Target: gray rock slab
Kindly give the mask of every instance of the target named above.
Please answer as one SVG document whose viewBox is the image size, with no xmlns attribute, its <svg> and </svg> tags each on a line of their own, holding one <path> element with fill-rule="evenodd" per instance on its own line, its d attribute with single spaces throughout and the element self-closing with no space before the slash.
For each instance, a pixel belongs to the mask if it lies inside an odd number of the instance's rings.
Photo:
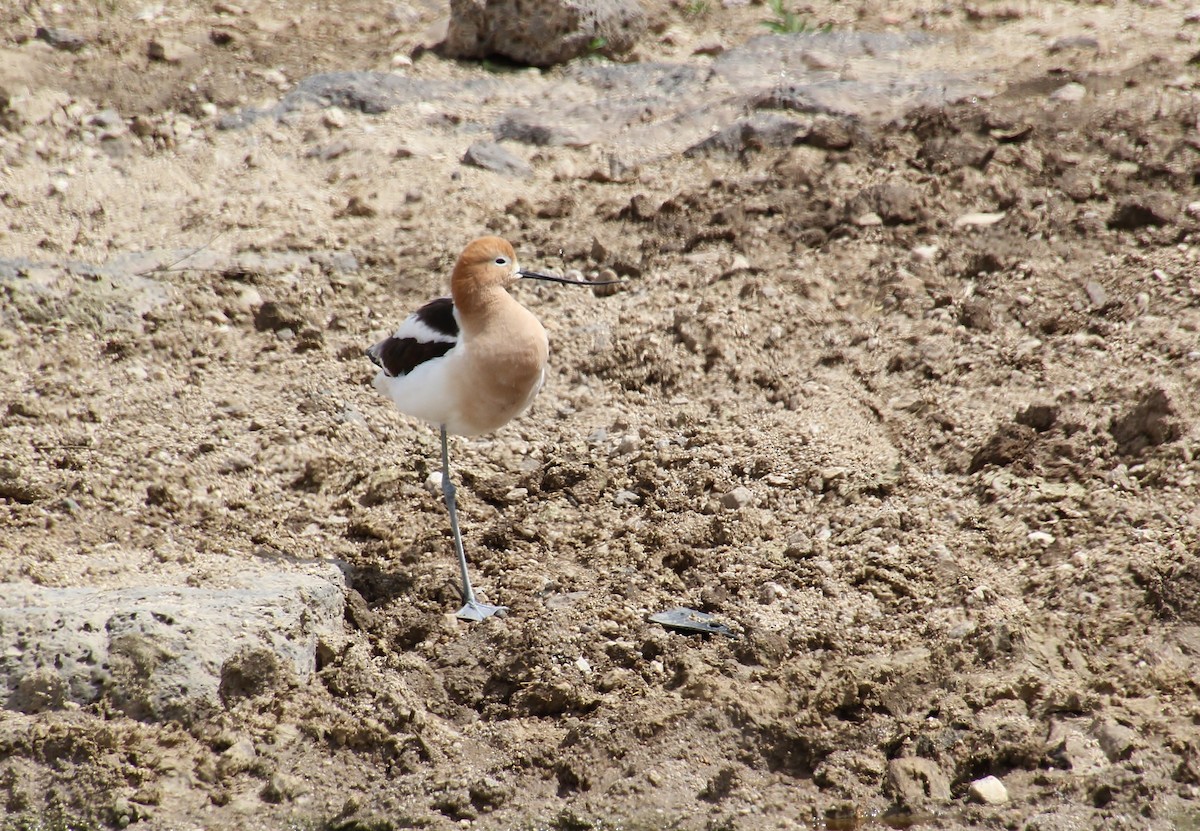
<svg viewBox="0 0 1200 831">
<path fill-rule="evenodd" d="M 735 155 L 747 150 L 789 146 L 796 142 L 797 138 L 807 133 L 808 125 L 795 119 L 771 113 L 758 113 L 739 119 L 684 151 L 684 156 L 711 155 Z"/>
<path fill-rule="evenodd" d="M 917 106 L 936 105 L 994 93 L 980 79 L 963 73 L 956 53 L 927 33 L 822 33 L 762 36 L 724 52 L 709 63 L 575 61 L 547 73 L 491 75 L 458 82 L 413 78 L 393 73 L 361 72 L 323 73 L 304 80 L 272 107 L 245 110 L 225 116 L 220 127 L 242 127 L 263 116 L 282 118 L 301 108 L 333 106 L 373 113 L 426 101 L 455 117 L 429 120 L 430 127 L 470 135 L 489 129 L 497 140 L 509 139 L 533 145 L 599 146 L 636 155 L 636 162 L 678 154 L 731 127 L 737 140 L 745 129 L 736 123 L 758 110 L 773 118 L 782 112 L 832 117 L 859 126 L 898 118 Z M 749 135 L 751 145 L 763 136 Z"/>
<path fill-rule="evenodd" d="M 426 101 L 461 104 L 478 103 L 495 90 L 497 82 L 489 77 L 457 82 L 421 79 L 387 72 L 361 71 L 347 71 L 316 74 L 302 80 L 275 104 L 268 107 L 252 107 L 228 114 L 216 122 L 219 129 L 238 129 L 246 127 L 263 117 L 282 118 L 291 113 L 308 108 L 336 107 L 373 114 L 386 112 L 398 106 Z"/>
<path fill-rule="evenodd" d="M 135 325 L 146 314 L 173 301 L 172 271 L 196 270 L 224 273 L 287 274 L 316 265 L 330 273 L 353 273 L 360 267 L 356 258 L 349 252 L 334 250 L 306 252 L 241 252 L 233 254 L 206 249 L 161 249 L 121 253 L 100 264 L 71 260 L 46 263 L 21 257 L 0 257 L 0 285 L 6 289 L 11 302 L 0 310 L 0 325 L 11 315 L 32 323 L 44 323 L 56 319 L 108 329 Z"/>
<path fill-rule="evenodd" d="M 495 142 L 483 141 L 478 141 L 469 146 L 463 158 L 463 163 L 472 166 L 511 176 L 524 177 L 531 175 L 533 169 L 527 162 Z"/>
<path fill-rule="evenodd" d="M 106 704 L 134 718 L 153 721 L 172 720 L 187 722 L 219 711 L 232 690 L 246 689 L 247 665 L 273 666 L 283 673 L 302 679 L 315 672 L 317 639 L 341 632 L 346 590 L 344 578 L 336 566 L 323 564 L 310 566 L 307 573 L 273 572 L 247 574 L 239 586 L 224 588 L 159 587 L 110 589 L 50 588 L 20 583 L 0 584 L 0 697 L 4 708 L 27 713 L 76 705 Z"/>
<path fill-rule="evenodd" d="M 742 45 L 724 52 L 713 61 L 712 73 L 736 89 L 746 90 L 764 87 L 805 77 L 814 80 L 831 79 L 843 76 L 851 61 L 866 58 L 869 66 L 877 63 L 882 72 L 887 72 L 886 63 L 895 64 L 900 53 L 936 42 L 935 36 L 922 32 L 890 32 L 878 33 L 847 31 L 831 31 L 799 34 L 767 34 L 754 38 Z M 860 68 L 856 66 L 855 76 L 865 77 Z"/>
</svg>

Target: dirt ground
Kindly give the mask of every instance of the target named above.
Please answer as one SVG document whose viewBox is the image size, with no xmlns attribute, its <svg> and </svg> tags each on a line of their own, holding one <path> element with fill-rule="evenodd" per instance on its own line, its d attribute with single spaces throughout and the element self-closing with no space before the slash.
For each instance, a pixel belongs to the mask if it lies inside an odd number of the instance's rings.
<svg viewBox="0 0 1200 831">
<path fill-rule="evenodd" d="M 26 108 L 0 119 L 0 256 L 31 264 L 0 285 L 0 581 L 53 586 L 203 585 L 239 570 L 323 559 L 341 563 L 351 584 L 344 634 L 321 644 L 313 678 L 270 676 L 216 715 L 184 723 L 132 719 L 103 704 L 0 714 L 0 798 L 6 828 L 713 829 L 827 828 L 1200 829 L 1200 223 L 1200 14 L 1174 3 L 811 3 L 806 15 L 837 30 L 928 31 L 957 46 L 997 93 L 843 134 L 723 157 L 667 155 L 619 177 L 595 176 L 611 147 L 518 147 L 535 171 L 525 180 L 460 165 L 469 137 L 437 103 L 378 115 L 314 109 L 229 131 L 214 128 L 219 116 L 272 100 L 312 72 L 362 68 L 464 82 L 490 71 L 418 52 L 444 10 L 436 4 L 25 1 L 0 8 L 0 88 Z M 425 482 L 438 468 L 434 430 L 405 418 L 372 389 L 363 349 L 436 294 L 462 244 L 485 232 L 507 236 L 530 268 L 628 276 L 618 292 L 523 284 L 514 293 L 543 320 L 553 342 L 549 380 L 531 412 L 489 438 L 454 441 L 462 523 L 479 591 L 512 612 L 477 626 L 454 621 L 456 571 L 443 504 Z M 660 6 L 633 59 L 696 62 L 762 33 L 767 6 L 711 3 Z M 115 284 L 64 266 L 198 248 L 220 267 L 154 254 L 142 279 Z M 679 604 L 715 614 L 738 638 L 669 633 L 646 616 Z M 69 29 L 85 42 L 76 52 L 34 37 L 38 27 Z"/>
</svg>

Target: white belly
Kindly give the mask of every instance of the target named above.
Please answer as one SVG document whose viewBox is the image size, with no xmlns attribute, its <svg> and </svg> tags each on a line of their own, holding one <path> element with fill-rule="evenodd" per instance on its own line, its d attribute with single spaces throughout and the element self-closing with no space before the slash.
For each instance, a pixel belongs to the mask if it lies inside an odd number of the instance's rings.
<svg viewBox="0 0 1200 831">
<path fill-rule="evenodd" d="M 473 436 L 490 432 L 504 425 L 527 409 L 544 383 L 545 371 L 543 367 L 534 383 L 526 389 L 515 389 L 489 393 L 486 387 L 473 382 L 468 376 L 462 342 L 444 356 L 425 362 L 406 375 L 391 378 L 381 371 L 374 378 L 373 386 L 393 401 L 401 412 L 424 421 L 436 427 L 445 426 L 448 432 L 456 435 Z"/>
</svg>

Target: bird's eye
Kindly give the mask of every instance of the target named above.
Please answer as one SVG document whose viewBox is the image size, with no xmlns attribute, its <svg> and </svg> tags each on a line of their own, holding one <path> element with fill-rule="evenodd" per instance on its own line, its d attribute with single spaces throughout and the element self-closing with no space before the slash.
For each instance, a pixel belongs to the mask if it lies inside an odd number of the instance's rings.
<svg viewBox="0 0 1200 831">
<path fill-rule="evenodd" d="M 509 264 L 509 259 L 504 256 L 499 256 L 493 261 L 498 265 L 504 266 Z"/>
</svg>

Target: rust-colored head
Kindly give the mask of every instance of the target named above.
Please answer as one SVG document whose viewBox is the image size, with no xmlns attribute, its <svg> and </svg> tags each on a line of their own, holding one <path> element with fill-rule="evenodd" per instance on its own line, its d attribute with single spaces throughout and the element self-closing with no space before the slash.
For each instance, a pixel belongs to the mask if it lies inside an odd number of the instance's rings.
<svg viewBox="0 0 1200 831">
<path fill-rule="evenodd" d="M 455 265 L 451 281 L 451 290 L 457 302 L 462 297 L 487 291 L 491 286 L 505 289 L 514 284 L 520 275 L 515 253 L 511 244 L 500 237 L 490 236 L 477 239 L 466 246 Z"/>
<path fill-rule="evenodd" d="M 496 300 L 497 291 L 503 292 L 522 278 L 585 286 L 607 285 L 615 281 L 593 283 L 521 269 L 516 261 L 515 253 L 511 244 L 502 238 L 491 236 L 477 239 L 468 244 L 457 261 L 451 279 L 451 291 L 455 305 L 461 314 L 471 314 L 483 306 Z"/>
</svg>

